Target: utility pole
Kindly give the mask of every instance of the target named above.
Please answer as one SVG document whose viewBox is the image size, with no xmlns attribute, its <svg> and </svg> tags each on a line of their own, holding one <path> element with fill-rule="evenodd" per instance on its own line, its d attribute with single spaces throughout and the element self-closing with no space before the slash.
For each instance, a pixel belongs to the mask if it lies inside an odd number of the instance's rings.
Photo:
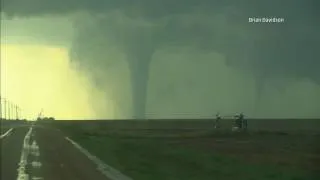
<svg viewBox="0 0 320 180">
<path fill-rule="evenodd" d="M 15 110 L 14 105 L 15 104 L 11 103 L 11 120 L 14 120 L 14 112 Z"/>
<path fill-rule="evenodd" d="M 22 110 L 19 106 L 19 119 L 20 117 L 22 121 L 23 119 Z"/>
<path fill-rule="evenodd" d="M 3 118 L 2 113 L 2 98 L 0 94 L 0 120 L 4 119 Z"/>
<path fill-rule="evenodd" d="M 12 103 L 11 106 L 11 117 L 12 119 L 10 120 L 14 120 L 14 119 L 15 114 L 14 116 L 15 112 L 16 109 L 15 104 Z"/>
<path fill-rule="evenodd" d="M 4 104 L 4 119 L 7 120 L 7 102 L 6 98 L 3 98 Z"/>
<path fill-rule="evenodd" d="M 18 105 L 15 105 L 16 115 L 16 120 L 19 120 L 19 112 L 18 112 L 20 108 L 19 109 Z"/>
<path fill-rule="evenodd" d="M 11 115 L 13 121 L 15 117 L 15 104 L 11 104 Z"/>
<path fill-rule="evenodd" d="M 11 120 L 11 102 L 7 100 L 7 106 L 8 110 L 7 108 L 8 112 L 8 120 Z"/>
<path fill-rule="evenodd" d="M 11 106 L 11 102 L 7 100 L 7 103 L 8 107 L 7 105 L 8 109 L 8 120 L 11 120 L 11 117 L 12 113 L 11 115 L 12 110 Z"/>
<path fill-rule="evenodd" d="M 16 105 L 14 104 L 11 105 L 12 111 L 12 120 L 15 120 L 16 109 Z"/>
</svg>

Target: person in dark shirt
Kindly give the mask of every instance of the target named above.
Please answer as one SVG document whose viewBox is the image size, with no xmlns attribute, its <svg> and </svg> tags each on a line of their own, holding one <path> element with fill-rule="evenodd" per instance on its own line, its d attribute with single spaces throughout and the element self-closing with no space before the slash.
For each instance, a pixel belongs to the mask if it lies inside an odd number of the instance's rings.
<svg viewBox="0 0 320 180">
<path fill-rule="evenodd" d="M 246 118 L 245 120 L 244 116 L 242 122 L 243 120 L 243 128 L 246 132 L 248 125 L 247 119 Z"/>
<path fill-rule="evenodd" d="M 244 116 L 243 113 L 240 113 L 239 116 L 239 126 L 240 124 L 239 128 L 242 129 L 243 127 Z"/>
<path fill-rule="evenodd" d="M 220 128 L 220 122 L 221 118 L 220 113 L 217 113 L 216 116 L 215 128 L 218 129 L 216 128 Z"/>
</svg>

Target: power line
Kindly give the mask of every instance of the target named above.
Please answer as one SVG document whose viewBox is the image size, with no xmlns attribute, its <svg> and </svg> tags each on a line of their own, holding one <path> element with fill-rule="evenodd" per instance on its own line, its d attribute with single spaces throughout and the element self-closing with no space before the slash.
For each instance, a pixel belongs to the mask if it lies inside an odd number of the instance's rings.
<svg viewBox="0 0 320 180">
<path fill-rule="evenodd" d="M 15 120 L 13 119 L 20 120 L 18 119 L 22 118 L 21 113 L 21 108 L 16 104 L 15 104 L 7 99 L 8 98 L 0 97 L 0 120 Z"/>
<path fill-rule="evenodd" d="M 15 105 L 16 115 L 16 120 L 19 120 L 20 111 L 20 107 L 17 105 Z"/>
<path fill-rule="evenodd" d="M 11 107 L 11 102 L 9 101 L 7 101 L 8 113 L 8 120 L 11 120 L 11 110 L 12 112 Z"/>
<path fill-rule="evenodd" d="M 7 120 L 7 101 L 5 97 L 4 100 L 4 119 Z"/>
<path fill-rule="evenodd" d="M 2 113 L 2 98 L 0 94 L 0 120 L 4 119 L 3 118 Z"/>
</svg>

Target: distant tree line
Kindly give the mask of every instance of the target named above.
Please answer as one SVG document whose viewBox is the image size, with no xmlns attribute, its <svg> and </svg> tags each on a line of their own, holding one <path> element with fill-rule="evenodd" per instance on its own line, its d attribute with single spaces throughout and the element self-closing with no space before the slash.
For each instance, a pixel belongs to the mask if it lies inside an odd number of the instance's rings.
<svg viewBox="0 0 320 180">
<path fill-rule="evenodd" d="M 53 117 L 42 117 L 44 118 L 39 117 L 38 116 L 37 121 L 53 121 L 56 119 Z"/>
</svg>

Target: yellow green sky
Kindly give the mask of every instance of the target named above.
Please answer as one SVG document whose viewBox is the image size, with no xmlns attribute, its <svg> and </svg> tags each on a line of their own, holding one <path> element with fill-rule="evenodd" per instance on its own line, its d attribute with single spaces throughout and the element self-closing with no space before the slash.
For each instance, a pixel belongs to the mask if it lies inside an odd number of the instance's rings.
<svg viewBox="0 0 320 180">
<path fill-rule="evenodd" d="M 76 72 L 71 68 L 68 56 L 67 49 L 60 47 L 53 47 L 42 45 L 35 45 L 1 44 L 1 94 L 15 104 L 21 107 L 23 116 L 28 119 L 35 119 L 42 108 L 45 116 L 52 116 L 58 119 L 74 119 L 99 118 L 91 108 L 89 101 L 89 93 L 97 90 L 91 89 L 88 85 L 89 81 L 82 75 Z"/>
</svg>

